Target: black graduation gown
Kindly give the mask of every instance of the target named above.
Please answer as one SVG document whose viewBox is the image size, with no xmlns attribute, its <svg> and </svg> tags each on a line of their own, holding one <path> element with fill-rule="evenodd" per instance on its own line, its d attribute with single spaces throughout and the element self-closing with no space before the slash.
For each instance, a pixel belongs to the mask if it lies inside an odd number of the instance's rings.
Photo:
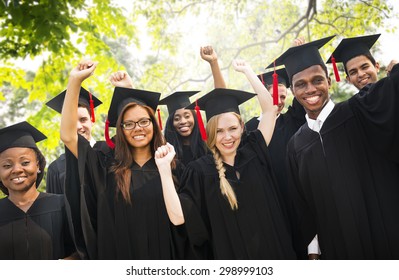
<svg viewBox="0 0 399 280">
<path fill-rule="evenodd" d="M 292 106 L 289 107 L 286 113 L 282 114 L 277 118 L 272 138 L 268 146 L 268 149 L 270 153 L 273 170 L 276 177 L 279 188 L 286 201 L 288 198 L 288 183 L 286 166 L 287 166 L 286 162 L 287 146 L 290 139 L 296 132 L 306 121 L 305 117 L 306 113 L 302 105 L 294 97 L 293 101 Z"/>
<path fill-rule="evenodd" d="M 64 194 L 64 190 L 65 174 L 66 167 L 65 154 L 62 154 L 48 166 L 46 177 L 46 193 Z M 99 149 L 104 148 L 105 142 L 103 141 L 100 141 L 96 142 L 93 148 L 95 149 Z"/>
<path fill-rule="evenodd" d="M 175 238 L 174 231 L 179 231 L 169 221 L 163 197 L 160 176 L 153 157 L 141 167 L 134 163 L 131 168 L 132 172 L 131 189 L 131 204 L 124 201 L 120 193 L 116 194 L 116 185 L 114 174 L 109 172 L 113 157 L 112 151 L 106 154 L 101 151 L 94 150 L 85 139 L 79 136 L 79 156 L 78 160 L 66 149 L 67 165 L 67 178 L 75 178 L 79 176 L 80 186 L 66 184 L 66 195 L 68 204 L 78 206 L 79 212 L 76 208 L 71 212 L 73 227 L 76 233 L 82 232 L 85 249 L 89 259 L 171 259 L 180 257 Z M 78 168 L 69 165 L 78 162 Z"/>
<path fill-rule="evenodd" d="M 185 218 L 185 224 L 189 240 L 198 259 L 295 259 L 295 254 L 292 248 L 291 238 L 283 208 L 280 202 L 275 180 L 271 172 L 270 159 L 264 139 L 260 131 L 256 130 L 246 137 L 246 143 L 237 152 L 234 167 L 225 164 L 226 170 L 226 177 L 234 189 L 238 202 L 238 210 L 233 212 L 227 200 L 221 193 L 219 185 L 219 178 L 212 155 L 207 155 L 189 164 L 186 168 L 182 178 L 181 188 L 179 194 Z M 236 171 L 240 172 L 240 180 L 236 176 Z"/>
<path fill-rule="evenodd" d="M 22 260 L 43 259 L 48 260 L 64 258 L 70 255 L 74 252 L 74 247 L 69 232 L 63 196 L 44 193 L 40 193 L 26 213 L 6 198 L 0 200 L 0 259 L 7 260 Z"/>
<path fill-rule="evenodd" d="M 399 259 L 399 111 L 399 74 L 381 80 L 369 88 L 367 92 L 361 92 L 348 100 L 336 105 L 324 123 L 319 135 L 304 124 L 288 144 L 288 155 L 291 186 L 295 200 L 297 217 L 299 224 L 296 243 L 303 251 L 317 232 L 323 259 Z"/>
<path fill-rule="evenodd" d="M 64 192 L 65 169 L 65 154 L 62 154 L 60 157 L 55 160 L 48 166 L 46 178 L 46 192 L 48 193 L 63 194 Z"/>
<path fill-rule="evenodd" d="M 193 153 L 192 153 L 190 145 L 182 145 L 183 156 L 181 160 L 181 162 L 185 165 L 183 166 L 187 166 L 189 162 L 193 161 L 194 159 Z"/>
</svg>

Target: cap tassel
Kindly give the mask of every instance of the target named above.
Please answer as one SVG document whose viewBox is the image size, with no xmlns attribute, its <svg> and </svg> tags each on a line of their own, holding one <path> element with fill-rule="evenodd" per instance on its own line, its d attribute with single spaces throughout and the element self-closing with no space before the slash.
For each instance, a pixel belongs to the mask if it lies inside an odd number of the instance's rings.
<svg viewBox="0 0 399 280">
<path fill-rule="evenodd" d="M 331 60 L 333 67 L 333 69 L 336 81 L 339 82 L 340 82 L 340 78 L 338 70 L 336 63 L 336 61 L 334 57 L 332 56 L 331 55 Z"/>
<path fill-rule="evenodd" d="M 115 145 L 111 139 L 110 140 L 109 133 L 109 121 L 107 118 L 105 125 L 105 134 L 104 132 L 106 142 L 108 146 L 112 149 L 116 148 L 115 147 Z"/>
<path fill-rule="evenodd" d="M 158 117 L 159 126 L 161 130 L 163 129 L 162 126 L 162 121 L 160 111 L 160 109 L 157 109 Z"/>
<path fill-rule="evenodd" d="M 278 74 L 276 73 L 275 62 L 274 63 L 274 73 L 272 74 L 273 80 L 273 105 L 278 105 Z"/>
<path fill-rule="evenodd" d="M 198 121 L 198 125 L 199 127 L 202 140 L 205 141 L 207 140 L 207 136 L 206 132 L 202 118 L 200 111 L 200 108 L 197 103 L 197 99 L 195 108 L 197 120 Z"/>
<path fill-rule="evenodd" d="M 94 124 L 95 120 L 94 105 L 94 101 L 92 97 L 92 95 L 89 91 L 90 106 L 90 110 L 91 120 Z"/>
</svg>

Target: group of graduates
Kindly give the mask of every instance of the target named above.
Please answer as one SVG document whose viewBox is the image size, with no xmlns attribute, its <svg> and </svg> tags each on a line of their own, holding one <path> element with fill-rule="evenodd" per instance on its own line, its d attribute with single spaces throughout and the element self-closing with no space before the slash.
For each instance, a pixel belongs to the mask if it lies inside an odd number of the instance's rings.
<svg viewBox="0 0 399 280">
<path fill-rule="evenodd" d="M 393 60 L 387 68 L 387 77 L 378 80 L 379 65 L 369 52 L 379 35 L 343 39 L 327 62 L 333 64 L 335 76 L 339 79 L 336 63 L 343 63 L 347 80 L 360 91 L 346 101 L 336 104 L 330 99 L 331 80 L 319 50 L 335 36 L 307 43 L 299 40 L 268 67 L 285 66 L 257 76 L 244 60 L 234 60 L 232 64 L 235 70 L 244 74 L 256 94 L 227 88 L 218 64 L 216 52 L 209 46 L 200 49 L 201 57 L 210 63 L 216 88 L 193 102 L 189 100 L 197 91 L 176 92 L 160 100 L 161 93 L 135 89 L 127 72 L 119 71 L 111 75 L 110 81 L 115 88 L 105 124 L 105 141 L 95 142 L 91 135 L 91 128 L 95 120 L 94 109 L 102 102 L 80 85 L 95 72 L 97 63 L 89 60 L 81 61 L 70 73 L 67 89 L 48 102 L 48 106 L 61 114 L 60 136 L 66 152 L 48 166 L 45 193 L 37 191 L 47 162 L 35 144 L 47 138 L 27 121 L 0 129 L 0 189 L 8 196 L 0 201 L 0 259 L 259 259 L 399 259 L 399 64 Z M 256 96 L 261 109 L 261 114 L 245 124 L 240 115 L 239 105 Z M 158 105 L 166 105 L 169 115 L 163 132 L 156 116 Z M 294 96 L 292 105 L 282 114 L 289 87 Z M 115 135 L 110 138 L 109 127 L 117 129 Z M 200 110 L 206 111 L 206 127 L 201 115 Z"/>
</svg>

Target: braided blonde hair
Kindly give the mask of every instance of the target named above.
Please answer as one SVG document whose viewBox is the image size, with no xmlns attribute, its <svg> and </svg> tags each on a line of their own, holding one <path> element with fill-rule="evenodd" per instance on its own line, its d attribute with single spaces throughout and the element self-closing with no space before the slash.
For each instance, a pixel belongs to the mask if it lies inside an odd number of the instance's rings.
<svg viewBox="0 0 399 280">
<path fill-rule="evenodd" d="M 220 189 L 222 194 L 227 198 L 232 210 L 238 210 L 238 203 L 237 198 L 234 191 L 232 187 L 228 181 L 225 176 L 225 172 L 226 170 L 223 164 L 222 158 L 220 153 L 216 146 L 217 132 L 217 126 L 220 115 L 216 115 L 209 120 L 206 127 L 208 139 L 207 140 L 207 145 L 213 155 L 214 161 L 215 159 L 216 168 L 218 172 L 220 181 Z M 236 116 L 240 123 L 242 122 L 240 115 L 236 113 L 230 112 Z"/>
</svg>

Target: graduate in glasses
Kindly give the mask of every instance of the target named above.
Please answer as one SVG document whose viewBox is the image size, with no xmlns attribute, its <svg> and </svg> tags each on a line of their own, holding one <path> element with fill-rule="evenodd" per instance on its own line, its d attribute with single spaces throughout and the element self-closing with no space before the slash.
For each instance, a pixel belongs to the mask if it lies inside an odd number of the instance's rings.
<svg viewBox="0 0 399 280">
<path fill-rule="evenodd" d="M 175 153 L 172 145 L 167 145 L 154 115 L 161 93 L 132 89 L 130 77 L 124 72 L 119 72 L 111 76 L 112 85 L 116 86 L 109 110 L 106 127 L 116 127 L 116 134 L 112 141 L 108 136 L 108 128 L 106 132 L 106 141 L 110 147 L 109 152 L 94 150 L 80 135 L 76 134 L 76 109 L 79 90 L 82 82 L 94 72 L 96 64 L 90 61 L 83 61 L 71 71 L 62 114 L 61 129 L 61 138 L 66 145 L 67 177 L 79 177 L 80 186 L 66 186 L 65 191 L 68 202 L 74 205 L 81 203 L 80 212 L 72 214 L 72 223 L 78 227 L 81 223 L 88 259 L 171 259 L 180 258 L 178 244 L 179 228 L 174 226 L 175 210 L 164 203 L 164 197 L 172 200 L 178 200 L 175 188 L 176 176 L 172 174 L 176 169 L 174 159 Z M 76 163 L 79 167 L 78 174 L 68 167 Z M 68 173 L 68 169 L 75 172 Z"/>
</svg>

